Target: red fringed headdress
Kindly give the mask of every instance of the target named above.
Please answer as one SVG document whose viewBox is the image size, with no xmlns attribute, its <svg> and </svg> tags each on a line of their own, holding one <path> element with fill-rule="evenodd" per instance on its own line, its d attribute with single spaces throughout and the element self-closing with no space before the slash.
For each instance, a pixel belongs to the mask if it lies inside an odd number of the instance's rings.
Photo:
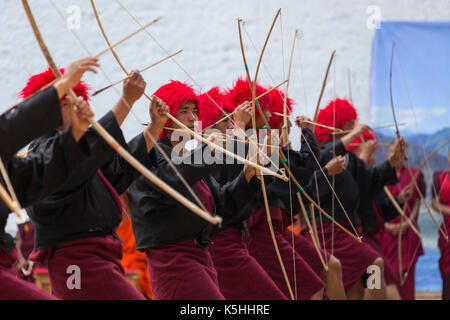
<svg viewBox="0 0 450 320">
<path fill-rule="evenodd" d="M 20 98 L 25 99 L 38 91 L 47 85 L 54 80 L 55 80 L 55 76 L 49 67 L 47 70 L 41 73 L 31 76 L 27 81 L 26 86 L 22 89 L 18 95 Z M 73 89 L 74 93 L 78 96 L 82 97 L 85 101 L 89 101 L 89 95 L 88 90 L 90 89 L 88 85 L 81 80 Z M 64 67 L 60 69 L 61 74 L 64 74 L 65 70 Z"/>
<path fill-rule="evenodd" d="M 227 113 L 232 113 L 234 109 L 227 96 L 218 86 L 215 86 L 209 90 L 209 91 L 198 96 L 199 102 L 199 109 L 201 109 L 202 115 L 200 119 L 202 122 L 202 127 L 205 128 L 209 127 L 220 119 L 224 113 L 223 110 Z M 210 100 L 213 99 L 214 101 Z"/>
<path fill-rule="evenodd" d="M 352 151 L 353 152 L 358 149 L 361 142 L 361 137 L 359 136 L 353 140 L 346 148 L 348 151 Z M 374 133 L 370 131 L 364 131 L 362 135 L 364 139 L 364 140 L 368 141 L 369 140 L 376 140 L 375 137 Z"/>
<path fill-rule="evenodd" d="M 231 104 L 235 109 L 239 105 L 246 101 L 250 102 L 253 99 L 251 90 L 248 81 L 243 79 L 244 78 L 239 77 L 232 88 L 227 91 L 228 98 Z M 269 95 L 266 95 L 258 100 L 259 104 L 262 110 L 263 111 L 267 111 L 269 107 L 271 102 Z M 262 95 L 265 91 L 263 87 L 257 84 L 255 90 L 256 96 Z M 255 109 L 256 119 L 259 117 L 259 111 Z"/>
<path fill-rule="evenodd" d="M 284 92 L 278 89 L 273 89 L 268 95 L 270 96 L 271 102 L 268 109 L 272 114 L 270 119 L 269 124 L 272 129 L 279 129 L 281 124 L 283 123 L 283 117 L 275 114 L 273 112 L 282 113 L 285 111 L 283 110 L 284 104 Z M 287 110 L 287 116 L 292 112 L 292 105 L 294 104 L 293 100 L 288 97 L 286 106 Z"/>
<path fill-rule="evenodd" d="M 193 88 L 189 84 L 180 82 L 180 81 L 171 80 L 170 82 L 160 87 L 154 94 L 156 96 L 162 100 L 166 103 L 170 110 L 170 114 L 175 117 L 177 111 L 183 103 L 191 101 L 198 107 L 199 104 L 197 96 Z M 165 131 L 163 130 L 160 137 L 165 137 Z M 169 126 L 171 120 L 169 119 L 165 126 Z M 198 109 L 198 116 L 200 117 L 201 113 L 200 109 Z"/>
<path fill-rule="evenodd" d="M 342 99 L 337 98 L 329 103 L 327 106 L 319 111 L 317 119 L 317 123 L 337 128 L 343 129 L 347 122 L 357 119 L 357 114 L 356 110 L 348 100 Z M 332 139 L 332 135 L 330 134 L 332 130 L 318 126 L 315 126 L 315 134 L 318 142 L 328 141 Z"/>
</svg>

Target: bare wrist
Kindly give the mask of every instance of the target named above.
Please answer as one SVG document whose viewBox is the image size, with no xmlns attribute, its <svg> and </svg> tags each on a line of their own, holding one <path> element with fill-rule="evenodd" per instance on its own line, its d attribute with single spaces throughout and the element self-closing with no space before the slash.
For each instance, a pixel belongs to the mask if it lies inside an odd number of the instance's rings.
<svg viewBox="0 0 450 320">
<path fill-rule="evenodd" d="M 122 95 L 121 99 L 123 100 L 125 104 L 127 104 L 131 109 L 131 107 L 135 102 L 135 100 L 130 97 L 126 96 L 127 95 Z"/>
<path fill-rule="evenodd" d="M 59 100 L 60 99 L 66 94 L 66 93 L 69 88 L 69 86 L 66 80 L 62 78 L 60 79 L 54 83 L 54 86 L 57 92 Z"/>
<path fill-rule="evenodd" d="M 242 121 L 236 121 L 235 124 L 235 128 L 238 128 L 245 131 L 246 123 Z"/>
</svg>

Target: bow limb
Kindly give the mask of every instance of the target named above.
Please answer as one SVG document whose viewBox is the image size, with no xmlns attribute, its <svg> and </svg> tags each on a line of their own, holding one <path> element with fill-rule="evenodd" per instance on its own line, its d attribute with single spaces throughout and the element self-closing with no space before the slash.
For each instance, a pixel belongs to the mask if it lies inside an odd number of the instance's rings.
<svg viewBox="0 0 450 320">
<path fill-rule="evenodd" d="M 295 43 L 298 31 L 299 30 L 295 29 L 292 41 L 290 56 L 287 79 L 288 81 L 285 87 L 283 103 L 283 111 L 284 119 L 283 117 L 282 137 L 283 141 L 285 144 L 288 140 L 288 133 L 287 112 L 287 103 L 288 91 L 290 82 L 290 78 L 292 66 L 293 56 L 295 45 Z"/>
<path fill-rule="evenodd" d="M 210 223 L 217 224 L 223 220 L 219 217 L 213 217 L 208 213 L 198 207 L 190 201 L 180 194 L 151 172 L 130 154 L 99 124 L 92 118 L 87 119 L 93 127 L 108 144 L 110 147 L 118 153 L 138 171 L 160 188 L 166 192 L 189 209 Z M 38 43 L 50 67 L 56 78 L 60 78 L 61 74 L 49 52 L 48 49 L 43 40 L 32 13 L 27 0 L 22 0 L 22 3 Z M 77 97 L 76 96 L 72 89 L 67 92 L 75 101 Z"/>
<path fill-rule="evenodd" d="M 425 206 L 429 215 L 439 231 L 448 243 L 449 238 L 447 233 L 443 231 L 433 214 L 431 209 L 425 199 L 418 185 L 414 174 L 413 173 L 409 163 L 407 153 L 405 149 L 404 155 L 405 163 L 413 185 L 422 202 Z M 390 100 L 391 108 L 396 129 L 397 138 L 401 138 L 396 117 L 393 100 L 392 79 L 392 70 L 394 53 L 396 42 L 394 39 L 392 47 L 390 64 L 389 81 L 389 86 Z"/>
<path fill-rule="evenodd" d="M 334 50 L 331 56 L 327 67 L 326 72 L 322 85 L 321 90 L 316 107 L 313 119 L 314 122 L 317 122 L 317 118 L 320 106 L 321 101 L 326 85 L 329 72 L 330 69 L 334 58 L 335 56 L 336 50 Z"/>
<path fill-rule="evenodd" d="M 129 74 L 119 58 L 117 54 L 113 48 L 107 36 L 99 17 L 95 4 L 93 0 L 91 0 L 91 5 L 98 25 L 104 39 L 107 44 L 109 49 L 113 55 L 116 61 L 125 74 L 128 76 Z M 160 149 L 159 145 L 154 140 L 154 146 L 159 149 L 164 158 L 166 159 L 171 167 L 194 198 L 203 211 L 206 213 L 207 211 L 205 207 L 195 193 L 182 176 L 167 157 L 164 151 Z M 152 100 L 144 91 L 144 95 L 151 101 Z"/>
<path fill-rule="evenodd" d="M 319 245 L 317 234 L 315 233 L 308 216 L 308 214 L 304 205 L 304 203 L 301 197 L 300 192 L 297 192 L 296 195 L 298 200 L 300 204 L 301 209 L 311 237 L 311 239 L 318 255 L 325 271 L 326 272 L 328 271 L 328 267 L 326 263 L 325 262 L 320 250 L 320 243 Z M 314 211 L 312 211 L 310 215 L 314 215 Z"/>
<path fill-rule="evenodd" d="M 251 101 L 250 102 L 250 103 L 254 103 L 257 100 L 268 94 L 272 91 L 276 89 L 282 85 L 288 82 L 288 80 L 284 80 L 284 81 L 274 86 L 257 97 Z M 220 123 L 233 116 L 236 112 L 236 110 L 232 111 L 234 112 L 227 113 L 229 114 L 225 116 L 219 119 L 219 120 L 205 128 L 202 129 L 202 132 L 206 131 L 207 129 L 211 128 L 216 125 Z"/>
<path fill-rule="evenodd" d="M 270 212 L 268 201 L 266 188 L 264 178 L 260 173 L 260 171 L 257 171 L 257 175 L 259 175 L 259 180 L 260 180 L 266 214 L 269 229 L 274 247 L 280 265 L 291 299 L 295 301 L 295 299 L 288 276 L 287 275 L 285 268 L 278 246 L 274 232 Z M 256 86 L 252 84 L 251 78 L 249 72 L 244 49 L 243 44 L 240 22 L 238 18 L 238 28 L 241 51 L 243 59 L 247 77 L 252 94 L 253 101 L 256 96 L 255 90 Z M 255 103 L 254 101 L 252 104 L 252 125 L 253 129 L 252 140 L 255 140 L 257 136 L 256 126 Z M 259 107 L 259 103 L 256 101 L 259 110 L 261 111 Z M 275 19 L 271 29 L 272 29 L 276 19 Z M 261 53 L 260 60 L 261 62 L 262 55 Z M 276 17 L 277 17 L 279 13 L 278 11 Z M 267 44 L 268 37 L 266 41 Z M 253 82 L 256 84 L 256 81 Z"/>
<path fill-rule="evenodd" d="M 256 86 L 260 68 L 263 56 L 269 40 L 273 29 L 278 18 L 281 14 L 281 7 L 277 12 L 274 18 L 268 33 L 265 40 L 263 47 L 260 54 L 255 72 L 255 75 L 253 79 L 253 87 L 251 84 L 251 79 L 249 76 L 250 85 L 252 92 L 253 99 L 255 99 L 256 95 Z M 258 101 L 256 99 L 256 104 L 261 114 L 262 111 Z M 255 117 L 255 104 L 253 104 L 253 117 Z M 253 123 L 254 129 L 256 135 L 256 122 Z M 241 40 L 241 45 L 242 51 L 243 53 L 243 49 L 242 42 Z M 268 132 L 269 138 L 270 136 L 270 129 Z M 242 38 L 240 35 L 240 39 L 242 40 Z"/>
</svg>

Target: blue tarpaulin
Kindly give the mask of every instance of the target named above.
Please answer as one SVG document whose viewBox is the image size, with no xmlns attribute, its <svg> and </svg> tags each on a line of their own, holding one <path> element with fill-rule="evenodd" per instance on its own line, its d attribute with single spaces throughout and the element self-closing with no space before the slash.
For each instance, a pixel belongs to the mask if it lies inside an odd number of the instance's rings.
<svg viewBox="0 0 450 320">
<path fill-rule="evenodd" d="M 411 133 L 433 133 L 445 127 L 450 127 L 450 22 L 407 22 L 385 21 L 380 23 L 380 28 L 376 30 L 372 46 L 372 58 L 370 79 L 372 116 L 376 124 L 393 123 L 393 118 L 390 105 L 389 80 L 389 73 L 393 40 L 397 41 L 393 57 L 392 80 L 392 90 L 394 105 L 398 123 L 407 122 L 407 125 L 400 130 Z"/>
</svg>

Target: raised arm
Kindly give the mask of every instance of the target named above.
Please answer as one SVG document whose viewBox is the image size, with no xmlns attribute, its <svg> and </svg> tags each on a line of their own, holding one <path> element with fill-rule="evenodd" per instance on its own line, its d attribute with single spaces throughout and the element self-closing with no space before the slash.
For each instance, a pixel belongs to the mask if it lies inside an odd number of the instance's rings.
<svg viewBox="0 0 450 320">
<path fill-rule="evenodd" d="M 88 104 L 80 100 L 75 103 L 72 107 L 71 114 L 71 125 L 64 130 L 58 133 L 46 144 L 45 148 L 41 148 L 37 151 L 29 154 L 26 158 L 14 157 L 6 164 L 7 168 L 7 172 L 21 204 L 26 207 L 58 190 L 70 177 L 89 157 L 91 153 L 89 146 L 82 137 L 89 124 L 87 118 L 92 117 L 93 114 Z"/>
<path fill-rule="evenodd" d="M 62 118 L 59 100 L 62 98 L 67 90 L 75 86 L 80 80 L 86 71 L 96 72 L 94 68 L 99 66 L 96 58 L 84 58 L 71 63 L 62 77 L 51 86 L 38 92 L 13 108 L 6 112 L 0 115 L 0 155 L 5 163 L 19 150 L 35 138 L 41 136 L 50 132 L 62 124 Z"/>
</svg>

